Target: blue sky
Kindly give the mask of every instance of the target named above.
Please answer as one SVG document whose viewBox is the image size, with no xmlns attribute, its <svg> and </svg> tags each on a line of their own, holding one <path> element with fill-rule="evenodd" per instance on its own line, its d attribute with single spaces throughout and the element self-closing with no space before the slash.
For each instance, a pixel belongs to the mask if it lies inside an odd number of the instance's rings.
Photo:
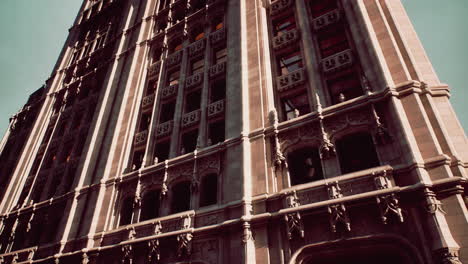
<svg viewBox="0 0 468 264">
<path fill-rule="evenodd" d="M 15 113 L 26 101 L 29 94 L 39 88 L 49 76 L 55 63 L 80 6 L 82 0 L 1 0 L 0 5 L 0 121 L 0 133 L 2 137 L 7 128 L 9 117 Z M 452 102 L 460 120 L 466 131 L 468 127 L 468 108 L 465 100 L 468 96 L 468 91 L 465 86 L 464 76 L 467 75 L 468 63 L 468 29 L 467 25 L 468 1 L 464 0 L 452 0 L 448 1 L 432 0 L 402 0 L 412 21 L 441 81 L 450 85 L 452 89 Z"/>
</svg>

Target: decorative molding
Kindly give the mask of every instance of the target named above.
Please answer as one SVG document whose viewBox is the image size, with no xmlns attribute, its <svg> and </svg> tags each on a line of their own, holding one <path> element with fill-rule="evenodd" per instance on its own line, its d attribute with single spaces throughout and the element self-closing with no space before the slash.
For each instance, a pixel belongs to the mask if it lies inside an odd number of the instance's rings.
<svg viewBox="0 0 468 264">
<path fill-rule="evenodd" d="M 149 77 L 153 77 L 158 75 L 161 67 L 161 61 L 158 61 L 152 64 L 148 67 L 148 75 Z"/>
<path fill-rule="evenodd" d="M 198 72 L 186 78 L 186 80 L 185 84 L 187 89 L 189 89 L 202 83 L 203 77 L 203 72 Z"/>
<path fill-rule="evenodd" d="M 136 134 L 135 135 L 134 145 L 137 146 L 144 145 L 146 143 L 148 136 L 148 130 L 145 130 Z"/>
<path fill-rule="evenodd" d="M 216 64 L 210 67 L 209 74 L 210 79 L 212 79 L 218 76 L 225 74 L 226 70 L 226 62 L 223 62 Z"/>
<path fill-rule="evenodd" d="M 348 232 L 351 231 L 350 220 L 347 213 L 345 205 L 342 202 L 337 204 L 329 205 L 328 207 L 329 219 L 332 230 L 332 232 L 337 232 L 337 226 L 340 222 Z M 339 186 L 337 181 L 330 184 L 327 183 L 327 187 L 328 195 L 330 199 L 338 199 L 343 197 L 340 186 Z"/>
<path fill-rule="evenodd" d="M 224 99 L 215 102 L 208 105 L 208 109 L 207 113 L 208 117 L 212 117 L 224 113 L 225 105 L 224 107 L 225 101 Z"/>
<path fill-rule="evenodd" d="M 276 50 L 282 49 L 291 45 L 294 45 L 299 40 L 300 34 L 298 29 L 293 29 L 289 31 L 280 35 L 274 37 L 273 40 L 273 48 Z"/>
<path fill-rule="evenodd" d="M 122 264 L 132 264 L 133 262 L 133 249 L 131 244 L 126 244 L 122 246 L 121 249 L 122 254 L 121 261 Z"/>
<path fill-rule="evenodd" d="M 293 237 L 293 233 L 297 232 L 301 238 L 304 238 L 304 227 L 300 212 L 298 210 L 297 212 L 289 213 L 284 215 L 284 219 L 286 224 L 286 228 L 288 237 L 291 240 Z M 295 191 L 286 194 L 285 201 L 285 207 L 288 208 L 292 208 L 299 207 L 300 205 L 299 200 Z"/>
<path fill-rule="evenodd" d="M 177 256 L 181 257 L 185 255 L 189 256 L 191 255 L 192 241 L 193 237 L 192 232 L 186 232 L 188 233 L 183 233 L 178 235 L 177 238 L 178 243 Z M 192 220 L 190 215 L 185 215 L 187 216 L 181 216 L 181 225 L 180 229 L 183 230 L 192 228 Z"/>
<path fill-rule="evenodd" d="M 270 6 L 270 14 L 273 16 L 275 16 L 286 10 L 292 3 L 292 1 L 290 0 L 279 0 L 272 2 Z"/>
<path fill-rule="evenodd" d="M 182 50 L 180 50 L 173 53 L 166 58 L 166 61 L 168 66 L 173 66 L 181 62 L 182 56 Z"/>
<path fill-rule="evenodd" d="M 152 108 L 153 104 L 154 104 L 155 94 L 151 94 L 144 97 L 143 96 L 142 103 L 142 109 L 144 110 L 148 110 Z"/>
<path fill-rule="evenodd" d="M 438 250 L 435 252 L 435 256 L 436 254 L 440 260 L 440 262 L 438 263 L 445 264 L 462 264 L 462 263 L 459 258 L 459 249 L 451 248 L 443 248 Z"/>
<path fill-rule="evenodd" d="M 194 56 L 201 53 L 205 50 L 205 38 L 198 40 L 188 46 L 189 56 Z"/>
<path fill-rule="evenodd" d="M 171 133 L 173 128 L 173 120 L 171 120 L 166 122 L 165 122 L 158 125 L 157 128 L 156 135 L 157 137 L 161 137 L 167 135 Z"/>
<path fill-rule="evenodd" d="M 161 256 L 160 249 L 159 239 L 154 239 L 147 242 L 149 243 L 147 245 L 148 249 L 148 263 L 158 263 L 160 260 L 160 254 Z"/>
<path fill-rule="evenodd" d="M 175 84 L 167 87 L 162 88 L 161 91 L 161 96 L 163 99 L 177 94 L 178 88 L 179 88 L 179 84 Z"/>
<path fill-rule="evenodd" d="M 291 89 L 302 84 L 306 81 L 306 76 L 303 68 L 300 69 L 296 70 L 285 75 L 284 75 L 277 77 L 277 88 L 280 93 Z"/>
<path fill-rule="evenodd" d="M 353 57 L 352 50 L 348 49 L 323 59 L 321 63 L 323 72 L 327 74 L 330 73 L 337 71 L 337 70 L 345 68 L 351 66 L 353 63 Z"/>
<path fill-rule="evenodd" d="M 326 27 L 339 21 L 340 19 L 340 11 L 337 9 L 334 10 L 329 12 L 325 14 L 314 19 L 313 19 L 312 23 L 313 25 L 313 29 L 317 31 Z"/>
<path fill-rule="evenodd" d="M 438 200 L 434 192 L 427 188 L 424 190 L 425 198 L 425 207 L 426 211 L 430 214 L 435 214 L 438 212 L 444 214 L 446 214 L 445 210 L 444 212 L 442 205 L 443 206 L 442 202 Z"/>
<path fill-rule="evenodd" d="M 226 36 L 226 30 L 223 26 L 223 28 L 219 29 L 214 32 L 210 34 L 210 43 L 214 45 L 218 44 L 225 40 Z"/>
<path fill-rule="evenodd" d="M 200 109 L 184 114 L 182 117 L 182 127 L 188 127 L 192 125 L 197 124 L 200 120 Z"/>
</svg>

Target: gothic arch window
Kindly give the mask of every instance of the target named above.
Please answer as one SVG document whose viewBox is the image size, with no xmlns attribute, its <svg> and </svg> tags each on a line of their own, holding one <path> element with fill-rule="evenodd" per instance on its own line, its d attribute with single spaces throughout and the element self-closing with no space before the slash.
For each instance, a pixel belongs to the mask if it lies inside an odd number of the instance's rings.
<svg viewBox="0 0 468 264">
<path fill-rule="evenodd" d="M 287 155 L 287 159 L 289 171 L 290 179 L 291 186 L 305 183 L 309 182 L 323 179 L 323 174 L 319 151 L 317 147 L 312 147 L 308 146 L 293 151 Z"/>
<path fill-rule="evenodd" d="M 337 140 L 336 143 L 337 151 L 342 173 L 348 173 L 374 167 L 379 166 L 379 161 L 373 140 L 370 134 L 366 132 L 358 132 L 351 134 L 347 135 Z"/>
<path fill-rule="evenodd" d="M 191 195 L 191 184 L 189 181 L 185 181 L 176 184 L 172 188 L 172 190 L 171 212 L 174 213 L 182 212 L 190 209 Z"/>
<path fill-rule="evenodd" d="M 200 207 L 212 205 L 217 203 L 218 190 L 218 175 L 214 173 L 212 173 L 203 177 L 201 181 L 200 196 Z"/>
<path fill-rule="evenodd" d="M 125 198 L 124 198 L 121 205 L 120 212 L 119 226 L 121 226 L 131 224 L 132 220 L 133 212 L 133 207 L 134 197 L 130 196 Z"/>
<path fill-rule="evenodd" d="M 160 191 L 158 190 L 150 190 L 143 195 L 142 202 L 140 221 L 143 221 L 151 219 L 156 218 L 159 216 L 160 201 Z"/>
</svg>

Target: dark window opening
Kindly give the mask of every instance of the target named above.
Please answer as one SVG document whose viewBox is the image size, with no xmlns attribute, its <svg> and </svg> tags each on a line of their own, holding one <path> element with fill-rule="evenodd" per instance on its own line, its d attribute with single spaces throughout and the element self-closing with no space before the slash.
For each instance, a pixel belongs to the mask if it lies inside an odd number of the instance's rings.
<svg viewBox="0 0 468 264">
<path fill-rule="evenodd" d="M 182 182 L 175 185 L 172 189 L 172 198 L 171 205 L 172 213 L 176 213 L 186 211 L 190 209 L 191 193 L 191 183 L 189 182 Z"/>
<path fill-rule="evenodd" d="M 69 169 L 66 176 L 64 184 L 64 192 L 69 192 L 71 190 L 74 180 L 77 168 L 75 167 L 71 167 L 73 168 L 69 168 Z"/>
<path fill-rule="evenodd" d="M 81 86 L 78 95 L 79 100 L 83 100 L 83 99 L 87 98 L 90 92 L 90 88 L 87 86 Z"/>
<path fill-rule="evenodd" d="M 203 178 L 201 183 L 200 202 L 200 207 L 216 204 L 217 202 L 217 175 L 215 174 L 209 174 Z"/>
<path fill-rule="evenodd" d="M 167 18 L 162 18 L 160 22 L 156 25 L 156 32 L 159 33 L 164 31 L 167 27 Z M 160 56 L 159 56 L 153 61 L 158 61 L 160 58 Z"/>
<path fill-rule="evenodd" d="M 315 18 L 325 14 L 336 9 L 337 8 L 337 4 L 335 0 L 323 0 L 319 1 L 312 1 L 311 4 L 311 9 L 312 17 L 314 17 Z"/>
<path fill-rule="evenodd" d="M 49 199 L 59 194 L 57 192 L 63 175 L 60 173 L 55 173 L 53 176 L 49 189 L 47 196 L 47 199 Z"/>
<path fill-rule="evenodd" d="M 216 144 L 225 140 L 225 124 L 224 120 L 209 124 L 209 130 L 208 132 L 209 136 L 208 141 L 208 145 L 212 145 Z"/>
<path fill-rule="evenodd" d="M 56 150 L 54 149 L 52 150 L 50 150 L 50 154 L 48 155 L 45 163 L 44 164 L 44 168 L 46 169 L 51 168 L 53 164 L 57 157 L 55 153 L 56 153 Z"/>
<path fill-rule="evenodd" d="M 204 71 L 204 58 L 203 58 L 196 60 L 192 61 L 190 68 L 191 68 L 191 75 L 196 74 Z"/>
<path fill-rule="evenodd" d="M 304 93 L 294 96 L 281 99 L 282 103 L 284 118 L 284 120 L 289 120 L 308 113 L 310 112 L 310 109 L 307 94 L 304 90 Z"/>
<path fill-rule="evenodd" d="M 172 41 L 171 46 L 170 44 L 169 54 L 173 53 L 182 49 L 182 43 L 181 39 L 174 39 L 176 40 Z"/>
<path fill-rule="evenodd" d="M 366 169 L 374 167 L 379 166 L 379 161 L 372 138 L 368 133 L 362 132 L 348 135 L 338 140 L 336 144 L 341 168 L 343 174 Z"/>
<path fill-rule="evenodd" d="M 224 79 L 214 82 L 212 86 L 211 85 L 210 94 L 210 103 L 225 99 L 226 95 L 226 80 Z"/>
<path fill-rule="evenodd" d="M 199 0 L 197 1 L 193 1 L 193 10 L 196 11 L 200 10 L 201 9 L 205 8 L 206 2 L 206 0 Z"/>
<path fill-rule="evenodd" d="M 159 11 L 163 10 L 164 9 L 169 6 L 170 0 L 161 0 L 160 2 Z"/>
<path fill-rule="evenodd" d="M 189 153 L 194 151 L 197 145 L 198 137 L 198 130 L 196 129 L 189 132 L 184 133 L 182 136 L 182 141 L 181 154 Z"/>
<path fill-rule="evenodd" d="M 344 28 L 341 26 L 339 27 L 330 28 L 328 31 L 318 35 L 317 39 L 319 44 L 319 47 L 322 58 L 325 58 L 345 50 L 349 49 L 350 47 Z"/>
<path fill-rule="evenodd" d="M 204 27 L 203 29 L 203 27 L 200 27 L 196 28 L 196 29 L 192 31 L 191 38 L 191 42 L 193 42 L 201 39 L 205 37 Z"/>
<path fill-rule="evenodd" d="M 161 162 L 166 160 L 169 159 L 170 147 L 170 141 L 162 141 L 164 142 L 160 142 L 156 143 L 155 151 L 154 156 L 157 158 L 158 162 Z"/>
<path fill-rule="evenodd" d="M 139 124 L 139 130 L 137 131 L 141 132 L 147 130 L 148 130 L 150 124 L 151 118 L 151 114 L 142 114 L 141 117 Z"/>
<path fill-rule="evenodd" d="M 278 58 L 278 62 L 279 70 L 280 75 L 285 75 L 297 70 L 303 68 L 302 59 L 301 54 L 299 50 L 283 55 Z"/>
<path fill-rule="evenodd" d="M 173 13 L 172 19 L 173 17 L 173 22 L 172 24 L 174 25 L 178 23 L 183 20 L 184 20 L 185 16 L 185 8 L 178 8 L 174 10 L 173 11 L 172 15 Z"/>
<path fill-rule="evenodd" d="M 309 147 L 297 150 L 291 153 L 287 157 L 288 165 L 289 169 L 291 185 L 296 185 L 319 180 L 323 179 L 323 175 L 321 162 L 318 149 Z"/>
<path fill-rule="evenodd" d="M 161 107 L 161 112 L 160 116 L 159 123 L 163 123 L 172 120 L 174 115 L 175 109 L 175 102 L 174 100 L 163 104 Z"/>
<path fill-rule="evenodd" d="M 179 70 L 171 72 L 168 76 L 168 80 L 167 85 L 171 86 L 174 85 L 179 84 L 179 81 L 180 71 Z"/>
<path fill-rule="evenodd" d="M 152 58 L 153 63 L 159 61 L 161 58 L 163 51 L 164 50 L 160 47 L 155 47 L 153 53 L 153 60 Z"/>
<path fill-rule="evenodd" d="M 216 64 L 222 63 L 227 61 L 227 49 L 224 47 L 220 48 L 219 48 L 214 51 L 214 59 L 213 63 Z"/>
<path fill-rule="evenodd" d="M 61 163 L 65 162 L 69 162 L 71 160 L 73 147 L 73 142 L 69 142 L 65 144 L 62 149 L 62 154 L 60 160 Z"/>
<path fill-rule="evenodd" d="M 274 32 L 273 32 L 275 36 L 281 36 L 292 30 L 296 28 L 296 25 L 294 16 L 287 16 L 287 17 L 277 20 L 273 22 L 273 28 Z"/>
<path fill-rule="evenodd" d="M 350 72 L 334 79 L 332 79 L 327 81 L 328 88 L 332 99 L 332 103 L 335 104 L 358 97 L 363 95 L 363 91 L 360 80 L 357 73 L 353 72 Z"/>
<path fill-rule="evenodd" d="M 213 19 L 212 27 L 212 31 L 215 31 L 223 28 L 224 26 L 224 18 L 222 16 L 218 16 Z"/>
<path fill-rule="evenodd" d="M 144 95 L 149 95 L 154 94 L 157 88 L 158 83 L 157 80 L 153 80 L 148 83 L 148 86 L 146 90 L 146 94 Z"/>
<path fill-rule="evenodd" d="M 121 226 L 131 224 L 132 220 L 133 212 L 133 206 L 134 198 L 132 197 L 128 197 L 123 200 L 120 212 L 120 218 L 119 225 Z"/>
<path fill-rule="evenodd" d="M 58 128 L 57 135 L 58 137 L 62 137 L 64 135 L 68 128 L 68 122 L 66 121 L 64 121 L 60 123 Z"/>
<path fill-rule="evenodd" d="M 200 109 L 201 94 L 201 90 L 200 89 L 193 92 L 188 93 L 186 97 L 185 112 L 186 113 L 187 113 Z"/>
<path fill-rule="evenodd" d="M 80 127 L 83 116 L 83 112 L 81 110 L 80 112 L 76 112 L 76 113 L 73 119 L 72 124 L 72 128 L 75 129 L 79 129 L 79 127 Z"/>
<path fill-rule="evenodd" d="M 144 150 L 138 150 L 140 151 L 135 151 L 133 156 L 132 163 L 132 169 L 137 169 L 141 168 L 143 160 L 144 154 Z"/>
<path fill-rule="evenodd" d="M 82 134 L 82 135 L 78 137 L 75 148 L 74 155 L 78 157 L 81 156 L 86 141 L 84 140 L 86 139 L 85 135 Z"/>
<path fill-rule="evenodd" d="M 158 191 L 154 191 L 154 190 L 147 193 L 143 196 L 142 203 L 141 215 L 140 220 L 143 221 L 150 219 L 156 218 L 159 216 L 160 198 L 160 192 Z"/>
</svg>

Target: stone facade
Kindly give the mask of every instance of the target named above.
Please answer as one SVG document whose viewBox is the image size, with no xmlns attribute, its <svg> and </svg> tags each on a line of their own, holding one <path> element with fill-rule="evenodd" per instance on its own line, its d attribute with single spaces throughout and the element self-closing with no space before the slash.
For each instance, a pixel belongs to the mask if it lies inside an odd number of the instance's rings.
<svg viewBox="0 0 468 264">
<path fill-rule="evenodd" d="M 41 94 L 27 105 L 37 110 L 27 119 L 25 131 L 18 129 L 18 120 L 25 120 L 22 111 L 12 119 L 9 130 L 1 142 L 0 263 L 302 263 L 468 263 L 468 217 L 466 196 L 468 147 L 465 134 L 449 102 L 450 88 L 439 81 L 400 2 L 396 0 L 194 0 L 85 0 L 53 72 Z M 11 146 L 15 146 L 17 155 L 11 155 Z"/>
</svg>

